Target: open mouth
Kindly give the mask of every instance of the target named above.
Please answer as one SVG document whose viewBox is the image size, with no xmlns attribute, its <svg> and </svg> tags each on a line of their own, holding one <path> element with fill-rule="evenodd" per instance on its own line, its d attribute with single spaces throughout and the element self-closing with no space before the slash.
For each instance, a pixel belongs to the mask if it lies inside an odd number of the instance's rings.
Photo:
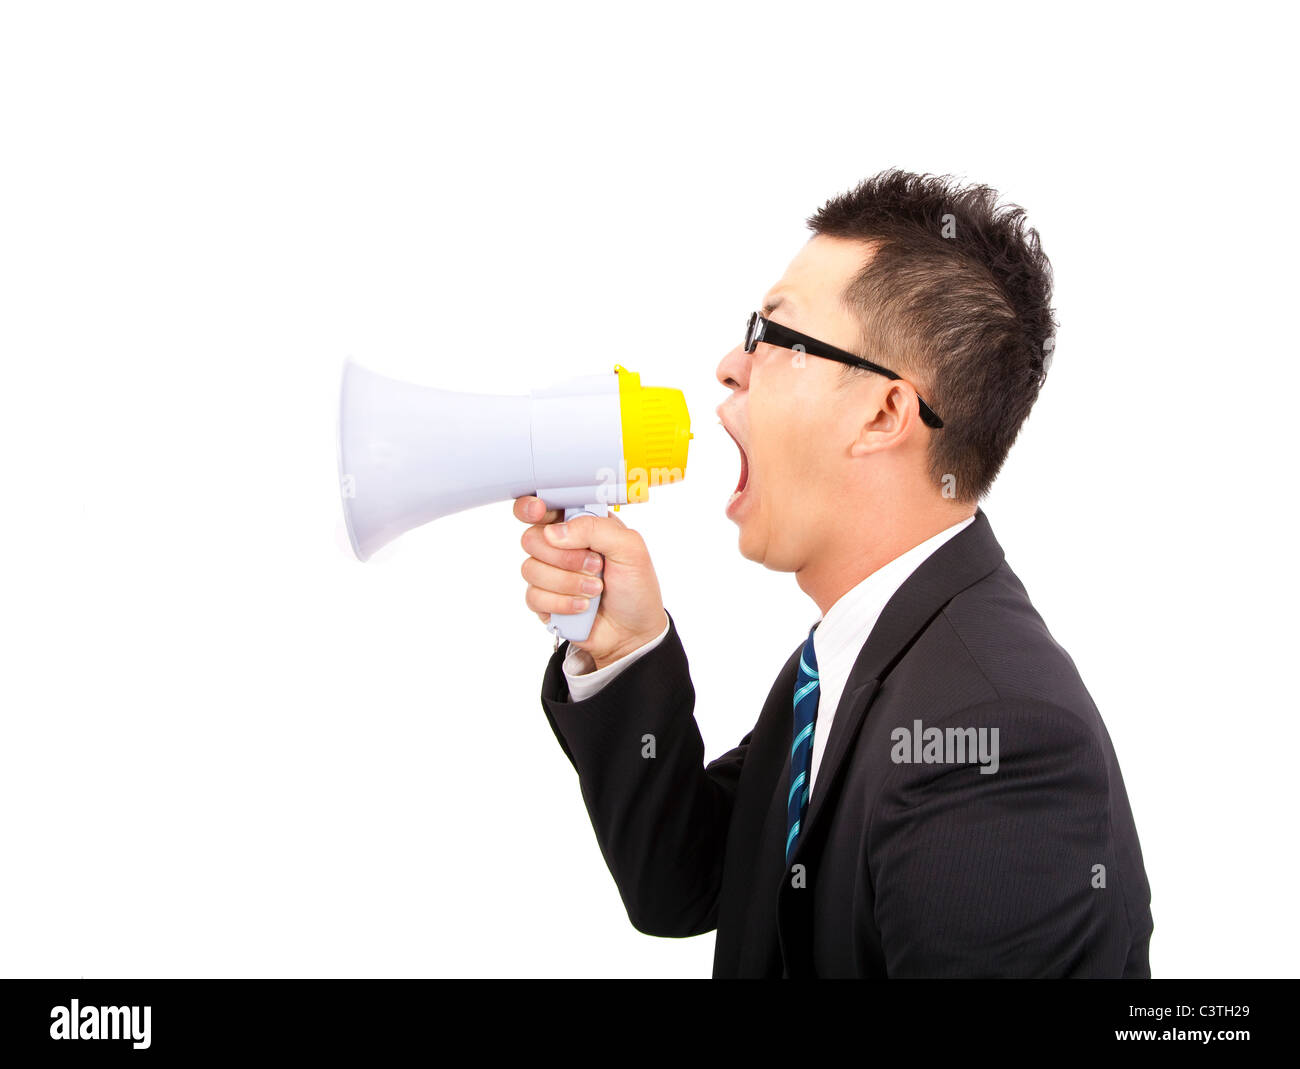
<svg viewBox="0 0 1300 1069">
<path fill-rule="evenodd" d="M 724 428 L 735 443 L 740 453 L 741 461 L 741 467 L 738 482 L 732 496 L 732 501 L 743 492 L 748 482 L 749 472 L 748 459 L 745 449 L 725 425 L 723 424 Z"/>
</svg>

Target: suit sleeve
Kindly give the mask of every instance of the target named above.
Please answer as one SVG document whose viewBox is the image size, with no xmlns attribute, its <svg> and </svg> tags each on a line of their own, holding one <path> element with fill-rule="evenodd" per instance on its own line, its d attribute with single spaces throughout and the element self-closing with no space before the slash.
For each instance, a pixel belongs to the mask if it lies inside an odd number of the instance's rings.
<svg viewBox="0 0 1300 1069">
<path fill-rule="evenodd" d="M 561 663 L 571 701 L 583 700 L 594 695 L 643 656 L 662 643 L 667 634 L 669 626 L 666 619 L 663 631 L 648 643 L 599 669 L 595 668 L 593 659 L 587 652 L 571 644 L 567 646 L 567 653 Z"/>
<path fill-rule="evenodd" d="M 541 702 L 561 747 L 578 773 L 580 788 L 601 849 L 634 927 L 647 934 L 672 937 L 697 935 L 715 929 L 727 830 L 749 736 L 732 750 L 705 766 L 703 742 L 693 714 L 695 696 L 684 651 L 670 613 L 665 639 L 591 697 L 570 702 L 562 669 L 567 643 L 552 655 L 543 683 Z"/>
<path fill-rule="evenodd" d="M 1101 745 L 1086 722 L 1066 710 L 1044 703 L 999 701 L 964 710 L 933 726 L 986 729 L 990 748 L 997 728 L 997 771 L 981 774 L 979 764 L 894 762 L 866 833 L 869 877 L 875 889 L 875 915 L 889 977 L 1073 977 L 1122 975 L 1124 963 L 1127 924 L 1109 819 L 1107 767 Z M 1105 886 L 1098 886 L 1099 871 L 1107 876 Z"/>
</svg>

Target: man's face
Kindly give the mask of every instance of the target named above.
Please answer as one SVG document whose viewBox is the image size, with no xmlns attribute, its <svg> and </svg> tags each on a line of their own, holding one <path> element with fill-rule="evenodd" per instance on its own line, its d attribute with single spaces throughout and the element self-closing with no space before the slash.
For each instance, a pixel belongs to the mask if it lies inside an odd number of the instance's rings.
<svg viewBox="0 0 1300 1069">
<path fill-rule="evenodd" d="M 744 352 L 742 343 L 726 355 L 717 368 L 717 379 L 733 391 L 716 412 L 742 450 L 740 483 L 725 513 L 740 528 L 739 547 L 743 556 L 779 571 L 798 571 L 815 556 L 824 539 L 846 522 L 837 512 L 850 447 L 864 420 L 863 388 L 853 383 L 840 388 L 841 364 L 760 342 L 752 355 Z M 770 319 L 852 353 L 860 348 L 860 321 L 842 300 L 847 285 L 864 266 L 871 250 L 861 242 L 816 235 L 808 241 L 766 296 L 761 311 Z"/>
</svg>

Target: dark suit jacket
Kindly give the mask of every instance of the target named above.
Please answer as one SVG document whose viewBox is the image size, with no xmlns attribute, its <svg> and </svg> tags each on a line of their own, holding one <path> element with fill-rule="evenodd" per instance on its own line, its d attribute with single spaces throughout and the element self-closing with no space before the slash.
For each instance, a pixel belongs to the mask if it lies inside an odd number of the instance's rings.
<svg viewBox="0 0 1300 1069">
<path fill-rule="evenodd" d="M 891 598 L 856 660 L 834 717 L 792 866 L 784 861 L 794 679 L 805 633 L 780 671 L 755 726 L 734 749 L 705 766 L 687 660 L 673 620 L 662 643 L 585 701 L 571 702 L 561 666 L 567 642 L 551 656 L 541 701 L 552 728 L 574 767 L 598 840 L 634 927 L 650 935 L 684 937 L 716 929 L 715 977 L 898 977 L 937 976 L 1149 977 L 1150 893 L 1135 825 L 1111 739 L 1068 654 L 1055 642 L 1014 574 L 981 509 L 972 524 L 928 557 Z M 966 763 L 903 762 L 893 731 L 924 728 L 998 728 L 998 770 L 988 775 L 970 754 Z"/>
</svg>

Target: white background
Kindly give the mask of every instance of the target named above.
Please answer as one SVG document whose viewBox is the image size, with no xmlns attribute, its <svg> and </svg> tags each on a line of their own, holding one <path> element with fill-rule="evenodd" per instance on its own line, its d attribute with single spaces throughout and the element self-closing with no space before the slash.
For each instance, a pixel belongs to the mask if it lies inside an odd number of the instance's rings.
<svg viewBox="0 0 1300 1069">
<path fill-rule="evenodd" d="M 740 464 L 712 409 L 726 396 L 713 370 L 807 235 L 803 219 L 827 198 L 890 164 L 988 182 L 1028 209 L 1056 269 L 1059 344 L 1046 388 L 985 508 L 1010 561 L 1101 707 L 1124 770 L 1153 892 L 1155 976 L 1296 975 L 1295 423 L 1297 418 L 1292 34 L 1269 4 L 1209 17 L 1190 7 L 929 5 L 903 16 L 891 5 L 549 5 L 225 4 L 6 5 L 0 18 L 0 440 L 4 479 L 0 755 L 0 972 L 33 976 L 708 975 L 714 938 L 655 940 L 631 929 L 538 696 L 552 640 L 523 602 L 521 527 L 503 501 L 416 530 L 364 567 L 348 555 L 338 500 L 334 428 L 339 369 L 348 354 L 384 373 L 450 389 L 513 393 L 620 364 L 687 393 L 696 432 L 686 481 L 621 514 L 645 534 L 690 660 L 710 759 L 749 730 L 777 671 L 818 613 L 792 580 L 742 559 L 723 509 Z"/>
</svg>

